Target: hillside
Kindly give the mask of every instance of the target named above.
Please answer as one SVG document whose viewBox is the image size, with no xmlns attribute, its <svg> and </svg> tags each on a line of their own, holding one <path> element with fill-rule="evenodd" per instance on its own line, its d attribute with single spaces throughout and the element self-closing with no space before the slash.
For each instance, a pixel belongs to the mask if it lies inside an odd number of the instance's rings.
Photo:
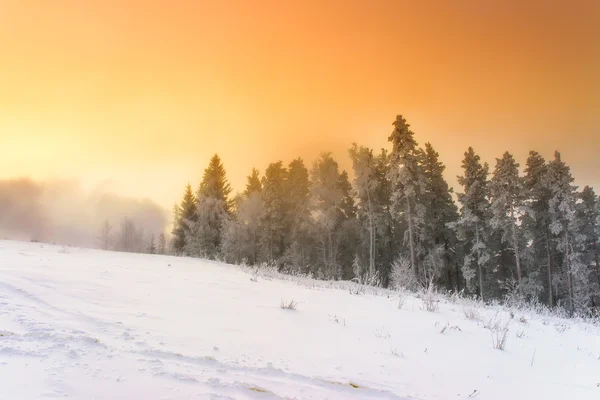
<svg viewBox="0 0 600 400">
<path fill-rule="evenodd" d="M 282 398 L 305 399 L 528 399 L 600 399 L 600 328 L 589 323 L 520 311 L 509 312 L 492 308 L 477 308 L 440 299 L 438 311 L 428 312 L 421 299 L 382 290 L 355 294 L 356 284 L 315 282 L 305 279 L 280 279 L 272 273 L 254 275 L 239 267 L 194 259 L 106 252 L 33 243 L 0 241 L 0 400 L 61 398 L 90 399 L 265 399 Z M 509 324 L 505 350 L 494 349 L 490 325 Z M 281 309 L 282 300 L 298 302 L 295 310 Z"/>
</svg>

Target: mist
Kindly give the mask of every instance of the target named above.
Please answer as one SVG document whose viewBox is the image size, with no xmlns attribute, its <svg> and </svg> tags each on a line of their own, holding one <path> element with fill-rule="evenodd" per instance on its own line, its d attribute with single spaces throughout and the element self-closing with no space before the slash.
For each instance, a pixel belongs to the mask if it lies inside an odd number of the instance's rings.
<svg viewBox="0 0 600 400">
<path fill-rule="evenodd" d="M 26 178 L 9 180 L 0 180 L 0 239 L 23 240 L 30 240 L 82 247 L 100 247 L 99 237 L 102 226 L 106 220 L 117 230 L 122 220 L 127 217 L 148 234 L 158 235 L 166 230 L 169 215 L 166 210 L 149 199 L 140 199 L 122 196 L 103 189 L 84 191 L 77 181 L 57 181 L 39 182 Z"/>
</svg>

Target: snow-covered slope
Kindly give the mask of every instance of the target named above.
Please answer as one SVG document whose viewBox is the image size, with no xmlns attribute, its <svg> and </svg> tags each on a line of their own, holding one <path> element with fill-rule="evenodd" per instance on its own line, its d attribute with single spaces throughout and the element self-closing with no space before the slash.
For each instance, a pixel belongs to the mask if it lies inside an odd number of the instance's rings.
<svg viewBox="0 0 600 400">
<path fill-rule="evenodd" d="M 306 285 L 259 276 L 255 283 L 250 275 L 237 267 L 194 259 L 114 253 L 37 244 L 0 241 L 0 399 L 76 398 L 81 399 L 223 399 L 320 398 L 337 399 L 600 399 L 600 338 L 597 326 L 516 312 L 511 322 L 505 351 L 493 349 L 490 331 L 483 326 L 495 314 L 492 309 L 479 310 L 482 321 L 466 319 L 458 304 L 442 303 L 438 312 L 423 311 L 421 300 L 408 296 L 399 310 L 397 296 L 351 295 L 349 291 Z M 297 311 L 280 309 L 281 299 L 298 301 Z M 511 318 L 505 312 L 497 318 Z"/>
</svg>

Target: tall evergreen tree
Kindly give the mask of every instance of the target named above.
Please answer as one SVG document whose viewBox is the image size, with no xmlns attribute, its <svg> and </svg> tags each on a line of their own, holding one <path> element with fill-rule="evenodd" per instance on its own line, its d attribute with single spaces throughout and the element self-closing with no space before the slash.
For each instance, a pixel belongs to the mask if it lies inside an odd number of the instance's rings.
<svg viewBox="0 0 600 400">
<path fill-rule="evenodd" d="M 434 278 L 441 282 L 446 282 L 446 286 L 450 289 L 454 285 L 455 290 L 460 290 L 460 275 L 458 271 L 458 264 L 456 246 L 457 242 L 456 233 L 448 225 L 458 220 L 458 210 L 452 198 L 452 190 L 442 175 L 446 167 L 439 160 L 439 154 L 435 151 L 430 143 L 426 143 L 422 165 L 425 182 L 425 190 L 422 202 L 426 209 L 425 225 L 421 236 L 425 247 L 424 265 L 426 269 L 426 275 L 427 279 Z"/>
<path fill-rule="evenodd" d="M 484 300 L 484 270 L 490 259 L 488 223 L 489 225 L 489 202 L 486 196 L 487 188 L 487 179 L 489 168 L 487 163 L 482 164 L 479 155 L 475 154 L 473 148 L 469 147 L 461 164 L 465 175 L 457 177 L 459 184 L 463 186 L 464 193 L 458 193 L 458 199 L 461 205 L 461 214 L 459 220 L 451 226 L 456 227 L 460 238 L 463 242 L 465 256 L 462 271 L 469 289 L 475 288 L 475 280 L 477 280 L 480 298 Z"/>
<path fill-rule="evenodd" d="M 157 248 L 157 254 L 163 255 L 167 253 L 167 248 L 166 237 L 164 233 L 161 233 L 159 236 Z"/>
<path fill-rule="evenodd" d="M 588 270 L 586 278 L 586 283 L 591 294 L 591 303 L 592 307 L 597 307 L 600 299 L 600 273 L 599 254 L 600 232 L 598 224 L 600 216 L 599 212 L 600 208 L 600 202 L 593 188 L 589 186 L 585 186 L 579 196 L 580 201 L 577 205 L 577 216 L 580 222 L 580 234 L 583 235 L 583 263 L 588 266 Z"/>
<path fill-rule="evenodd" d="M 172 243 L 174 252 L 178 254 L 182 253 L 186 244 L 189 233 L 188 226 L 197 220 L 196 205 L 196 199 L 192 191 L 190 183 L 186 187 L 182 201 L 180 206 L 175 205 L 174 210 L 174 227 L 172 232 L 173 236 L 173 241 Z"/>
<path fill-rule="evenodd" d="M 570 169 L 562 160 L 559 152 L 555 152 L 555 158 L 549 163 L 546 177 L 551 195 L 549 202 L 550 230 L 555 237 L 557 250 L 562 256 L 562 276 L 555 278 L 558 287 L 563 289 L 566 295 L 567 308 L 570 313 L 574 313 L 576 306 L 575 301 L 579 299 L 574 291 L 574 278 L 580 278 L 581 270 L 585 268 L 581 263 L 577 233 L 578 229 L 578 223 L 575 206 L 577 197 L 576 192 L 576 187 L 572 185 L 574 180 L 571 174 Z"/>
<path fill-rule="evenodd" d="M 368 277 L 369 279 L 375 276 L 376 270 L 375 257 L 376 259 L 376 220 L 380 212 L 380 208 L 376 201 L 376 193 L 378 189 L 379 182 L 376 178 L 377 167 L 375 158 L 372 150 L 354 143 L 349 152 L 353 164 L 354 176 L 354 185 L 355 195 L 358 201 L 358 217 L 364 231 L 367 232 L 368 264 Z"/>
<path fill-rule="evenodd" d="M 270 262 L 280 263 L 285 250 L 285 240 L 287 233 L 287 208 L 286 199 L 287 195 L 286 190 L 287 171 L 282 162 L 279 161 L 268 166 L 262 181 L 262 197 L 264 204 L 264 212 L 262 220 L 263 233 L 264 233 L 262 242 L 264 247 L 266 260 Z"/>
<path fill-rule="evenodd" d="M 549 202 L 551 194 L 548 186 L 546 161 L 538 152 L 530 151 L 525 167 L 524 186 L 526 193 L 526 212 L 523 216 L 523 226 L 525 239 L 529 244 L 525 249 L 524 254 L 529 265 L 529 269 L 541 277 L 545 275 L 547 279 L 539 279 L 540 286 L 545 289 L 548 306 L 553 306 L 554 302 L 552 278 L 554 261 L 554 246 L 550 229 Z"/>
<path fill-rule="evenodd" d="M 520 234 L 519 228 L 520 224 L 520 217 L 525 199 L 525 192 L 523 188 L 523 182 L 519 175 L 519 165 L 509 152 L 505 152 L 501 159 L 497 159 L 497 163 L 489 183 L 489 193 L 492 216 L 491 221 L 492 228 L 500 231 L 502 242 L 511 243 L 515 262 L 518 286 L 521 286 L 523 276 L 521 264 L 521 256 L 519 248 Z"/>
<path fill-rule="evenodd" d="M 302 159 L 299 158 L 292 161 L 288 166 L 288 170 L 286 182 L 286 222 L 287 230 L 285 259 L 295 271 L 309 272 L 308 271 L 313 259 L 313 244 L 311 236 L 312 227 L 312 223 L 310 215 L 310 188 L 309 173 Z"/>
<path fill-rule="evenodd" d="M 204 197 L 209 197 L 223 202 L 223 207 L 228 214 L 231 213 L 231 209 L 234 201 L 228 197 L 232 190 L 227 180 L 225 169 L 218 155 L 216 153 L 211 159 L 207 168 L 205 169 L 202 181 L 196 195 L 197 199 Z"/>
<path fill-rule="evenodd" d="M 249 197 L 254 193 L 260 193 L 262 189 L 261 181 L 260 180 L 259 171 L 255 168 L 254 167 L 250 176 L 248 176 L 245 192 L 244 190 L 244 196 Z"/>
<path fill-rule="evenodd" d="M 393 187 L 392 200 L 397 212 L 398 218 L 405 220 L 407 225 L 409 252 L 411 265 L 415 277 L 419 279 L 419 269 L 417 261 L 417 232 L 423 223 L 424 209 L 419 202 L 422 195 L 424 183 L 423 173 L 420 164 L 423 153 L 418 149 L 414 134 L 409 125 L 402 116 L 398 115 L 393 123 L 394 129 L 388 139 L 392 144 L 390 177 Z"/>
</svg>

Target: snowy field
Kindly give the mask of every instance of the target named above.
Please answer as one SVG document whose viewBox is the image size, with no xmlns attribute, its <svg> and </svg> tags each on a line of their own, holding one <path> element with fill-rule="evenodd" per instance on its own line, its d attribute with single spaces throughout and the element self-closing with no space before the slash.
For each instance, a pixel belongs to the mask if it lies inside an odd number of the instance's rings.
<svg viewBox="0 0 600 400">
<path fill-rule="evenodd" d="M 427 312 L 421 300 L 407 295 L 400 310 L 398 295 L 389 293 L 353 295 L 346 289 L 327 288 L 325 282 L 283 280 L 259 274 L 258 278 L 237 267 L 199 260 L 160 256 L 113 253 L 30 243 L 0 241 L 0 399 L 51 399 L 55 398 L 102 399 L 429 399 L 600 399 L 600 333 L 598 327 L 587 323 L 516 311 L 511 315 L 491 308 L 472 310 L 476 319 L 467 319 L 461 305 L 441 300 L 439 312 Z M 491 330 L 484 327 L 494 320 L 510 321 L 505 351 L 494 349 Z M 282 299 L 299 302 L 296 310 L 280 309 Z"/>
</svg>

